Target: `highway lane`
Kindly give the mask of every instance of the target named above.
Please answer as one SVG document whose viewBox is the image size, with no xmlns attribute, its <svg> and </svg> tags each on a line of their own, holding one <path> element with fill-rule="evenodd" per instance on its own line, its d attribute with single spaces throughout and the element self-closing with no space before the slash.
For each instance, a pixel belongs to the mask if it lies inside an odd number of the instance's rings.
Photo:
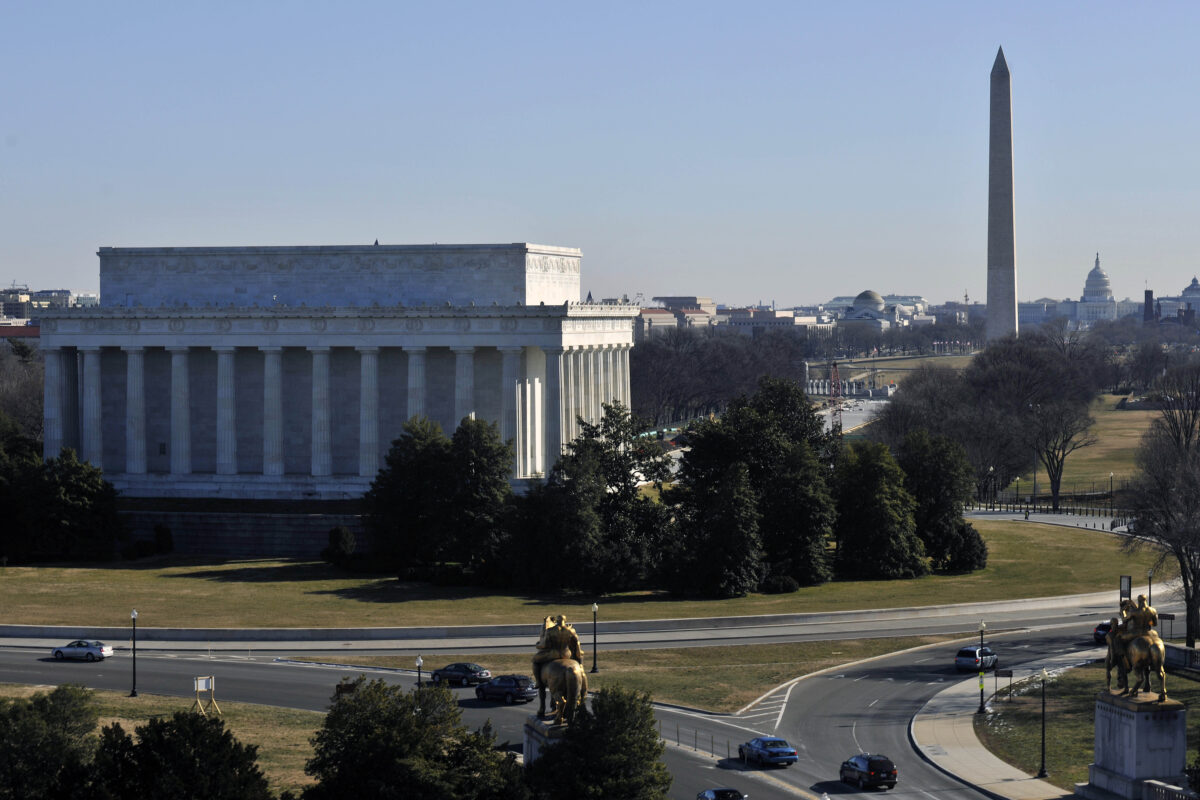
<svg viewBox="0 0 1200 800">
<path fill-rule="evenodd" d="M 320 711 L 327 710 L 335 684 L 342 678 L 364 674 L 407 687 L 415 684 L 415 674 L 280 663 L 273 656 L 207 656 L 182 654 L 138 654 L 137 665 L 137 689 L 142 693 L 181 697 L 180 709 L 187 708 L 193 695 L 192 677 L 215 675 L 217 702 L 238 701 Z M 51 685 L 73 682 L 91 688 L 129 692 L 132 682 L 130 657 L 125 652 L 103 662 L 56 662 L 48 653 L 21 648 L 0 648 L 0 682 Z M 740 765 L 728 764 L 723 769 L 683 748 L 669 747 L 663 759 L 674 776 L 671 800 L 692 800 L 699 791 L 719 785 L 741 785 L 731 773 L 740 770 Z M 500 744 L 507 742 L 511 750 L 520 751 L 525 718 L 537 709 L 531 705 L 506 706 L 477 700 L 471 688 L 452 688 L 462 711 L 464 723 L 476 729 L 490 719 Z M 797 796 L 783 786 L 754 791 L 755 800 L 783 800 Z"/>
</svg>

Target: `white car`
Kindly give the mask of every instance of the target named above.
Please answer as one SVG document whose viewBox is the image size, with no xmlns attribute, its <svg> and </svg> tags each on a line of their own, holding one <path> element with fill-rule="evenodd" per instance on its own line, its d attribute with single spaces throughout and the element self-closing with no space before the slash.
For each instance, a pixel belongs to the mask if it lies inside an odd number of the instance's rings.
<svg viewBox="0 0 1200 800">
<path fill-rule="evenodd" d="M 998 664 L 998 655 L 988 647 L 969 646 L 959 650 L 955 659 L 955 667 L 960 671 L 983 671 L 996 668 Z"/>
<path fill-rule="evenodd" d="M 114 652 L 113 647 L 97 640 L 76 640 L 66 645 L 54 648 L 52 655 L 57 660 L 62 660 L 68 658 L 85 660 L 90 662 L 107 658 L 113 656 Z"/>
</svg>

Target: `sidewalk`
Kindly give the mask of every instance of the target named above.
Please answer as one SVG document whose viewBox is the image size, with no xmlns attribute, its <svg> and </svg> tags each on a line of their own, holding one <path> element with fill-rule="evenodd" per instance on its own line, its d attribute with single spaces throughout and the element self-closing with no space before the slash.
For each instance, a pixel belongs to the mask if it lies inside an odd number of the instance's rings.
<svg viewBox="0 0 1200 800">
<path fill-rule="evenodd" d="M 994 797 L 1012 800 L 1057 800 L 1075 795 L 1022 772 L 1000 760 L 983 747 L 974 733 L 974 718 L 979 706 L 979 693 L 977 677 L 973 676 L 956 683 L 933 697 L 914 717 L 910 724 L 909 734 L 913 745 L 923 757 L 943 771 Z M 1043 667 L 1052 673 L 1104 657 L 1104 648 L 1095 649 L 1053 657 L 1037 665 L 1013 668 L 1013 684 L 1040 672 Z M 992 675 L 984 680 L 993 681 Z"/>
</svg>

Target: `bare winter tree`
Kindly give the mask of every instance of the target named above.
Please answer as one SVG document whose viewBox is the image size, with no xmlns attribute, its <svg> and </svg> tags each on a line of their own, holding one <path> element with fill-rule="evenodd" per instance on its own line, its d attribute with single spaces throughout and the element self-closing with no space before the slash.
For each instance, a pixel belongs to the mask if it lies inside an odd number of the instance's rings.
<svg viewBox="0 0 1200 800">
<path fill-rule="evenodd" d="M 40 442 L 43 434 L 43 393 L 44 365 L 39 352 L 17 338 L 0 341 L 0 410 L 19 425 L 22 433 Z"/>
<path fill-rule="evenodd" d="M 1169 370 L 1159 384 L 1163 398 L 1160 414 L 1144 438 L 1137 457 L 1138 473 L 1133 481 L 1131 497 L 1135 536 L 1126 539 L 1125 548 L 1130 551 L 1145 547 L 1155 547 L 1160 553 L 1160 563 L 1174 558 L 1179 568 L 1186 610 L 1187 645 L 1194 648 L 1200 629 L 1200 472 L 1200 365 L 1190 364 Z"/>
</svg>

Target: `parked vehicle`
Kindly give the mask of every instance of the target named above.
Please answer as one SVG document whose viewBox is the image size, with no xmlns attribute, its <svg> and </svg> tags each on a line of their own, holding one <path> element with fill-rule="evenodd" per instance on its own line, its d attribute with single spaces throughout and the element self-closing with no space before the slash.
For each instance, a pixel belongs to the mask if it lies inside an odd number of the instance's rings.
<svg viewBox="0 0 1200 800">
<path fill-rule="evenodd" d="M 785 766 L 798 762 L 798 753 L 786 740 L 775 737 L 757 737 L 739 746 L 738 751 L 740 760 L 747 764 L 753 763 L 761 765 L 766 764 L 781 764 Z"/>
<path fill-rule="evenodd" d="M 1093 632 L 1093 637 L 1096 644 L 1103 645 L 1107 645 L 1107 636 L 1111 629 L 1111 620 L 1105 620 L 1096 625 Z"/>
<path fill-rule="evenodd" d="M 477 698 L 481 700 L 502 700 L 506 704 L 532 701 L 538 697 L 538 692 L 532 678 L 528 676 L 512 674 L 494 677 L 489 681 L 476 687 L 475 692 Z"/>
<path fill-rule="evenodd" d="M 750 796 L 742 794 L 739 790 L 729 788 L 714 788 L 698 793 L 696 800 L 746 800 Z"/>
<path fill-rule="evenodd" d="M 82 659 L 90 662 L 107 658 L 113 656 L 114 652 L 113 647 L 102 642 L 94 640 L 78 640 L 53 649 L 52 654 L 56 660 L 71 659 Z"/>
<path fill-rule="evenodd" d="M 898 772 L 893 762 L 886 755 L 862 753 L 850 758 L 842 763 L 839 773 L 840 782 L 857 785 L 860 789 L 873 788 L 881 786 L 888 790 L 894 788 L 897 782 Z"/>
<path fill-rule="evenodd" d="M 477 664 L 457 661 L 433 672 L 431 678 L 434 684 L 452 683 L 464 686 L 484 683 L 491 679 L 492 675 L 490 671 Z"/>
<path fill-rule="evenodd" d="M 988 647 L 971 646 L 962 648 L 958 652 L 955 659 L 955 665 L 958 670 L 977 671 L 982 671 L 995 668 L 998 664 L 998 655 Z"/>
</svg>

